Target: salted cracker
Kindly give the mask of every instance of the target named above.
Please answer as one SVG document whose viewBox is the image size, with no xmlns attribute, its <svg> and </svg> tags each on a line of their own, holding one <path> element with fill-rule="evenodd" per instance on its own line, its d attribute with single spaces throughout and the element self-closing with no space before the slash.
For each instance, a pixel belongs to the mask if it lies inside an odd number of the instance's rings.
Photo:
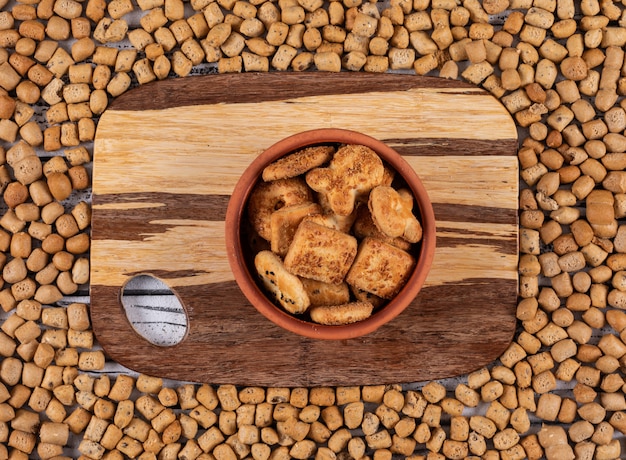
<svg viewBox="0 0 626 460">
<path fill-rule="evenodd" d="M 355 236 L 360 239 L 367 237 L 373 237 L 404 250 L 408 251 L 411 247 L 411 243 L 400 237 L 393 238 L 383 233 L 376 225 L 373 220 L 370 212 L 368 206 L 364 205 L 358 206 L 356 218 L 353 225 L 353 231 Z"/>
<path fill-rule="evenodd" d="M 334 213 L 343 216 L 349 215 L 354 211 L 356 199 L 368 194 L 372 189 L 383 182 L 385 175 L 385 169 L 381 159 L 371 148 L 361 145 L 344 145 L 338 149 L 327 168 L 316 168 L 306 173 L 306 182 L 314 190 L 325 195 L 330 207 Z"/>
<path fill-rule="evenodd" d="M 321 213 L 321 207 L 315 203 L 303 203 L 290 206 L 286 206 L 272 213 L 270 217 L 271 238 L 270 241 L 272 251 L 280 256 L 284 256 L 287 252 L 297 229 L 302 220 L 306 217 L 316 215 Z"/>
<path fill-rule="evenodd" d="M 344 282 L 337 284 L 328 283 L 306 278 L 300 278 L 309 297 L 312 306 L 329 305 L 335 305 L 349 302 L 350 298 L 350 290 L 348 285 Z"/>
<path fill-rule="evenodd" d="M 290 273 L 285 268 L 282 261 L 277 255 L 270 251 L 265 250 L 258 253 L 255 257 L 255 267 L 260 278 L 267 291 L 271 293 L 282 307 L 289 312 L 293 314 L 301 314 L 307 311 L 310 305 L 310 301 L 302 283 L 298 277 Z"/>
<path fill-rule="evenodd" d="M 341 283 L 355 258 L 358 244 L 356 238 L 348 234 L 305 220 L 299 226 L 295 234 L 291 245 L 284 259 L 284 266 L 292 273 L 302 277 L 309 278 L 328 283 Z"/>
<path fill-rule="evenodd" d="M 270 181 L 298 176 L 303 174 L 330 161 L 335 151 L 335 147 L 322 145 L 304 148 L 293 153 L 285 156 L 273 162 L 265 168 L 262 173 L 262 177 L 264 181 Z"/>
<path fill-rule="evenodd" d="M 318 306 L 310 308 L 310 314 L 311 320 L 317 323 L 325 325 L 342 325 L 349 324 L 367 319 L 372 315 L 373 307 L 371 303 L 359 301 L 355 301 L 339 305 L 323 306 Z"/>
<path fill-rule="evenodd" d="M 271 241 L 271 214 L 275 211 L 285 206 L 289 206 L 313 201 L 312 192 L 302 178 L 290 178 L 288 179 L 282 179 L 270 182 L 260 182 L 256 184 L 251 193 L 248 204 L 248 216 L 252 225 L 257 233 L 267 241 Z"/>
<path fill-rule="evenodd" d="M 376 309 L 381 307 L 388 301 L 376 295 L 358 288 L 354 286 L 350 286 L 350 289 L 353 295 L 356 300 L 371 303 Z"/>
<path fill-rule="evenodd" d="M 385 299 L 392 299 L 401 289 L 409 277 L 415 265 L 415 258 L 407 252 L 369 236 L 360 243 L 357 255 L 346 277 L 346 282 L 354 287 L 376 295 Z"/>
<path fill-rule="evenodd" d="M 413 200 L 412 196 L 408 190 L 404 189 L 397 191 L 394 188 L 386 186 L 378 186 L 371 190 L 369 197 L 368 206 L 371 213 L 372 219 L 379 230 L 389 237 L 394 238 L 402 237 L 411 243 L 415 243 L 420 241 L 422 237 L 422 228 L 420 223 L 412 211 L 413 204 Z"/>
</svg>

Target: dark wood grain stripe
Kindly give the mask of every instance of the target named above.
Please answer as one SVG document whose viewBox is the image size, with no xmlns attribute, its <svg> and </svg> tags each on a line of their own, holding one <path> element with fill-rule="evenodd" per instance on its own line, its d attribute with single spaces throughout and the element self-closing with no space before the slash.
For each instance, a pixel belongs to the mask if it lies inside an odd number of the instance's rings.
<svg viewBox="0 0 626 460">
<path fill-rule="evenodd" d="M 460 222 L 479 223 L 510 224 L 517 224 L 518 218 L 518 213 L 516 209 L 507 209 L 495 207 L 462 205 L 463 204 L 433 203 L 436 221 Z"/>
<path fill-rule="evenodd" d="M 96 208 L 101 205 L 122 205 L 126 203 L 130 205 L 157 203 L 161 205 L 150 208 L 129 209 L 129 212 L 139 213 L 147 209 L 151 209 L 171 218 L 196 220 L 224 220 L 226 210 L 230 195 L 178 194 L 160 192 L 142 192 L 138 193 L 100 194 L 94 195 L 93 204 Z M 98 213 L 108 212 L 108 209 L 99 209 Z"/>
<path fill-rule="evenodd" d="M 468 83 L 432 77 L 420 77 L 404 74 L 386 74 L 348 73 L 326 74 L 323 79 L 310 72 L 310 81 L 303 85 L 302 73 L 279 72 L 255 74 L 248 73 L 245 80 L 238 75 L 207 75 L 190 77 L 183 79 L 171 79 L 143 85 L 116 98 L 109 106 L 109 110 L 159 110 L 175 107 L 201 105 L 219 103 L 238 103 L 250 101 L 258 102 L 275 101 L 300 97 L 363 93 L 365 87 L 372 88 L 377 92 L 401 91 L 417 88 L 440 88 L 453 95 L 455 91 L 450 92 L 451 85 L 456 89 L 456 94 L 484 96 L 488 93 Z M 203 91 L 197 91 L 200 86 Z"/>
<path fill-rule="evenodd" d="M 467 238 L 459 237 L 450 237 L 437 235 L 437 248 L 443 248 L 447 247 L 452 248 L 457 248 L 466 245 L 483 245 L 494 249 L 500 254 L 518 255 L 518 243 L 517 238 L 510 238 L 504 239 L 492 237 L 493 238 L 473 238 L 469 235 Z"/>
<path fill-rule="evenodd" d="M 148 228 L 150 233 L 164 233 L 171 224 L 165 223 L 156 223 L 156 221 L 188 220 L 220 222 L 224 221 L 230 195 L 199 195 L 154 193 L 136 193 L 97 195 L 93 197 L 94 212 L 93 217 L 93 230 L 92 239 L 142 240 Z M 517 211 L 513 209 L 494 208 L 485 206 L 476 206 L 448 204 L 433 204 L 436 219 L 440 221 L 478 223 L 508 224 L 517 222 Z M 121 209 L 117 208 L 99 208 L 100 205 L 125 204 L 159 204 L 151 207 Z"/>
<path fill-rule="evenodd" d="M 93 298 L 92 319 L 94 331 L 103 347 L 111 358 L 136 371 L 161 377 L 218 384 L 236 382 L 241 385 L 296 386 L 402 383 L 466 374 L 491 362 L 506 349 L 514 333 L 516 320 L 514 314 L 517 285 L 515 280 L 479 278 L 423 289 L 410 307 L 392 322 L 373 333 L 357 339 L 336 341 L 306 339 L 280 329 L 256 312 L 241 294 L 234 282 L 217 283 L 213 285 L 180 287 L 175 289 L 189 316 L 189 334 L 182 343 L 174 347 L 159 347 L 142 340 L 132 329 L 119 302 L 119 288 L 93 285 L 92 290 Z M 389 347 L 398 349 L 398 353 L 389 353 Z"/>
<path fill-rule="evenodd" d="M 172 224 L 155 222 L 160 221 L 184 220 L 195 221 L 211 221 L 215 222 L 224 221 L 227 207 L 230 196 L 222 195 L 196 195 L 160 193 L 133 193 L 98 195 L 93 196 L 94 211 L 92 218 L 92 239 L 114 239 L 132 241 L 138 241 L 144 239 L 147 231 L 151 233 L 165 233 Z M 156 204 L 152 207 L 147 207 L 122 209 L 118 208 L 98 208 L 102 205 L 125 204 Z"/>
<path fill-rule="evenodd" d="M 403 156 L 453 156 L 457 155 L 464 156 L 514 156 L 518 146 L 518 141 L 514 138 L 497 140 L 477 139 L 423 138 L 393 138 L 389 139 L 380 139 Z"/>
</svg>

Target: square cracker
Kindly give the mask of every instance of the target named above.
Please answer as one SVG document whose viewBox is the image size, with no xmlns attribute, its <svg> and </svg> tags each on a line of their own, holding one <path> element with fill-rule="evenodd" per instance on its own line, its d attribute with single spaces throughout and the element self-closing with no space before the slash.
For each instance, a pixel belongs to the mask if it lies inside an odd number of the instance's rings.
<svg viewBox="0 0 626 460">
<path fill-rule="evenodd" d="M 321 213 L 321 207 L 315 203 L 305 203 L 290 206 L 286 206 L 272 213 L 270 217 L 271 250 L 282 257 L 286 254 L 292 241 L 294 235 L 300 223 L 305 217 Z"/>
<path fill-rule="evenodd" d="M 415 258 L 407 252 L 374 238 L 368 238 L 363 240 L 359 246 L 356 258 L 346 277 L 347 283 L 357 288 L 389 300 L 398 293 L 404 285 L 410 275 L 415 264 Z"/>
<path fill-rule="evenodd" d="M 308 278 L 301 278 L 303 286 L 309 297 L 312 306 L 331 305 L 338 305 L 348 303 L 350 300 L 350 290 L 347 283 L 343 282 L 338 284 L 326 283 Z"/>
<path fill-rule="evenodd" d="M 337 284 L 343 281 L 356 255 L 358 242 L 355 237 L 318 224 L 304 220 L 297 229 L 290 247 L 285 257 L 284 262 L 285 267 L 292 273 L 305 278 L 309 278 L 324 282 Z"/>
</svg>

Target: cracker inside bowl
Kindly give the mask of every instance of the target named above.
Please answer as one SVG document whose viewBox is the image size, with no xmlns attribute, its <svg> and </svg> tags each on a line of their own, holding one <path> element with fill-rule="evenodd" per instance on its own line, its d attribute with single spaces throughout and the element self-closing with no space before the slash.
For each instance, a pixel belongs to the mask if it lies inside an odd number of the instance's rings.
<svg viewBox="0 0 626 460">
<path fill-rule="evenodd" d="M 244 173 L 231 197 L 226 218 L 229 258 L 237 283 L 255 308 L 275 323 L 293 332 L 310 337 L 333 339 L 356 337 L 371 332 L 396 316 L 410 304 L 421 287 L 432 262 L 434 250 L 434 215 L 427 194 L 415 172 L 401 156 L 383 143 L 366 135 L 346 130 L 324 129 L 300 133 L 275 144 L 257 158 Z M 291 181 L 295 188 L 271 186 L 278 181 Z M 278 272 L 282 281 L 289 279 L 286 289 L 278 286 Z M 266 268 L 269 254 L 274 268 L 271 272 Z M 310 196 L 302 192 L 302 182 L 309 188 Z M 297 190 L 298 199 L 294 203 L 292 190 Z M 259 209 L 258 203 L 265 203 L 265 208 Z M 298 306 L 290 304 L 298 298 Z"/>
</svg>

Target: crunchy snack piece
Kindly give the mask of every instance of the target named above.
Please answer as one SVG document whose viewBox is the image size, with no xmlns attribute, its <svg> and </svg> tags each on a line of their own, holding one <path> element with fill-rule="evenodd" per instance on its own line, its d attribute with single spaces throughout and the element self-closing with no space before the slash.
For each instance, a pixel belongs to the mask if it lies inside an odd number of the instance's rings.
<svg viewBox="0 0 626 460">
<path fill-rule="evenodd" d="M 270 181 L 294 177 L 304 174 L 310 170 L 320 166 L 330 161 L 335 150 L 334 146 L 316 146 L 305 148 L 277 160 L 270 164 L 263 170 L 262 177 L 264 181 Z"/>
<path fill-rule="evenodd" d="M 356 218 L 353 227 L 354 235 L 360 239 L 367 237 L 373 237 L 399 248 L 408 251 L 411 247 L 411 243 L 402 238 L 396 238 L 390 237 L 383 233 L 376 225 L 373 220 L 370 212 L 368 206 L 358 206 Z"/>
<path fill-rule="evenodd" d="M 312 193 L 302 178 L 290 178 L 267 182 L 259 182 L 252 191 L 249 199 L 248 210 L 248 214 L 250 221 L 254 228 L 260 236 L 269 241 L 271 240 L 271 224 L 270 219 L 273 212 L 285 206 L 289 206 L 312 201 Z"/>
<path fill-rule="evenodd" d="M 356 256 L 357 248 L 357 240 L 352 236 L 323 226 L 313 222 L 303 221 L 298 228 L 291 245 L 285 257 L 284 263 L 287 270 L 296 275 L 328 283 L 338 283 L 342 282 Z"/>
<path fill-rule="evenodd" d="M 368 302 L 372 304 L 374 308 L 378 308 L 382 306 L 386 303 L 386 300 L 376 295 L 358 288 L 354 286 L 350 286 L 352 293 L 356 300 L 364 302 Z"/>
<path fill-rule="evenodd" d="M 270 250 L 270 243 L 259 235 L 253 227 L 250 221 L 245 218 L 242 222 L 242 233 L 245 235 L 248 246 L 254 255 L 255 254 L 264 250 Z"/>
<path fill-rule="evenodd" d="M 331 214 L 319 214 L 308 216 L 303 220 L 314 222 L 329 228 L 334 229 L 341 232 L 348 233 L 352 226 L 357 215 L 354 213 L 348 216 L 340 216 L 335 214 L 329 213 Z"/>
<path fill-rule="evenodd" d="M 389 166 L 390 165 L 384 164 L 384 170 L 383 179 L 380 185 L 391 186 L 395 177 L 396 171 Z"/>
<path fill-rule="evenodd" d="M 390 299 L 397 294 L 404 285 L 409 276 L 415 264 L 415 258 L 407 252 L 376 239 L 369 237 L 361 241 L 356 258 L 346 277 L 346 282 L 352 286 L 386 299 Z"/>
<path fill-rule="evenodd" d="M 344 325 L 364 320 L 371 316 L 373 309 L 372 303 L 356 301 L 339 305 L 325 306 L 318 306 L 310 308 L 310 314 L 312 321 L 320 324 L 329 325 Z"/>
<path fill-rule="evenodd" d="M 391 187 L 393 182 L 395 178 L 395 171 L 387 164 L 383 163 L 384 171 L 382 180 L 379 185 L 383 186 L 387 186 Z M 362 203 L 367 204 L 369 199 L 369 193 L 365 194 L 362 194 L 357 197 L 358 204 Z"/>
<path fill-rule="evenodd" d="M 355 207 L 355 211 L 348 215 L 342 216 L 334 213 L 331 207 L 327 197 L 324 193 L 316 193 L 315 196 L 322 209 L 322 214 L 320 215 L 310 217 L 306 220 L 312 220 L 322 225 L 347 233 L 350 231 L 356 217 L 356 205 Z"/>
<path fill-rule="evenodd" d="M 361 196 L 366 195 L 371 190 L 382 183 L 384 176 L 384 167 L 382 161 L 374 151 L 368 147 L 360 145 L 346 145 L 339 148 L 327 168 L 317 168 L 310 171 L 306 174 L 306 182 L 313 190 L 325 194 L 332 211 L 336 214 L 343 216 L 349 215 L 353 212 L 356 200 Z"/>
<path fill-rule="evenodd" d="M 350 291 L 348 285 L 344 282 L 337 284 L 332 284 L 306 278 L 300 278 L 309 297 L 312 306 L 329 305 L 336 305 L 349 302 L 350 298 Z"/>
<path fill-rule="evenodd" d="M 288 250 L 296 230 L 299 225 L 305 217 L 321 213 L 321 207 L 315 203 L 304 203 L 296 205 L 284 207 L 272 213 L 270 218 L 271 236 L 271 250 L 280 256 L 284 256 Z"/>
<path fill-rule="evenodd" d="M 285 268 L 282 261 L 277 255 L 270 251 L 260 251 L 255 258 L 255 267 L 266 289 L 271 292 L 283 308 L 289 312 L 295 314 L 300 314 L 305 312 L 310 305 L 310 301 L 301 281 L 298 277 L 290 273 Z"/>
<path fill-rule="evenodd" d="M 370 194 L 368 204 L 372 218 L 377 227 L 386 235 L 393 238 L 397 237 L 401 237 L 414 244 L 422 239 L 422 228 L 420 223 L 412 213 L 413 201 L 411 194 L 406 190 L 397 191 L 390 187 L 384 186 L 380 186 L 373 189 Z"/>
<path fill-rule="evenodd" d="M 365 145 L 347 144 L 338 148 L 319 145 L 298 150 L 271 164 L 263 171 L 263 182 L 256 185 L 251 196 L 248 210 L 250 217 L 248 236 L 254 253 L 265 250 L 276 256 L 281 268 L 290 275 L 298 277 L 311 307 L 334 307 L 363 303 L 375 308 L 380 308 L 399 291 L 406 281 L 416 260 L 408 252 L 412 247 L 412 242 L 421 240 L 421 225 L 412 213 L 413 197 L 408 189 L 395 190 L 392 186 L 396 172 L 389 164 L 384 163 L 375 151 Z M 268 273 L 264 281 L 273 295 L 280 299 L 287 293 L 273 286 L 275 273 Z M 346 276 L 353 270 L 353 281 L 348 284 Z M 371 193 L 378 194 L 372 204 Z M 308 190 L 308 197 L 303 189 L 302 182 Z M 377 212 L 378 222 L 374 219 L 373 212 Z M 363 247 L 362 255 L 359 246 L 361 239 Z M 392 228 L 386 234 L 385 226 Z M 299 294 L 299 288 L 291 294 Z"/>
</svg>

